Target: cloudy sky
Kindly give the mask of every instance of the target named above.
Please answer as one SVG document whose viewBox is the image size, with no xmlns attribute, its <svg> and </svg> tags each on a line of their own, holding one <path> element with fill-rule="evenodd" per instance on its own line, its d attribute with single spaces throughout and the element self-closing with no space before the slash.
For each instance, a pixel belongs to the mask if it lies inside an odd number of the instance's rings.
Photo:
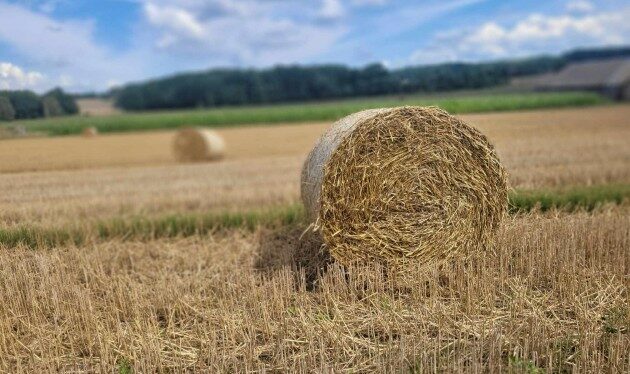
<svg viewBox="0 0 630 374">
<path fill-rule="evenodd" d="M 451 61 L 477 61 L 550 53 L 554 54 L 576 47 L 630 44 L 630 4 L 625 0 L 557 0 L 535 1 L 471 0 L 76 0 L 0 0 L 0 89 L 31 89 L 40 91 L 59 86 L 75 92 L 106 89 L 113 86 L 181 71 L 206 69 L 212 67 L 264 67 L 280 64 L 342 63 L 357 66 L 379 61 L 390 67 Z"/>
</svg>

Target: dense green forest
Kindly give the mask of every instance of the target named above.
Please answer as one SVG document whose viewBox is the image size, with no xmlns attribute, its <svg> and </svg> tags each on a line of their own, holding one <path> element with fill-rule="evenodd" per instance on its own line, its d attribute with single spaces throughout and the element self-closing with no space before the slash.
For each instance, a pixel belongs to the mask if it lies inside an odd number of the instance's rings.
<svg viewBox="0 0 630 374">
<path fill-rule="evenodd" d="M 161 79 L 128 85 L 110 92 L 116 99 L 117 106 L 129 110 L 210 107 L 216 107 L 232 105 L 298 102 L 328 99 L 422 92 L 433 92 L 463 89 L 476 89 L 506 84 L 510 78 L 555 71 L 572 62 L 630 55 L 630 47 L 576 50 L 560 56 L 544 56 L 525 59 L 480 63 L 450 63 L 426 66 L 419 66 L 390 70 L 379 64 L 374 64 L 361 68 L 353 68 L 341 65 L 298 66 L 278 66 L 268 69 L 214 69 L 203 72 L 181 74 Z"/>
<path fill-rule="evenodd" d="M 16 119 L 28 119 L 76 114 L 79 110 L 74 98 L 59 88 L 56 88 L 42 95 L 39 95 L 31 91 L 24 90 L 10 91 L 0 91 L 0 121 L 8 121 Z"/>
</svg>

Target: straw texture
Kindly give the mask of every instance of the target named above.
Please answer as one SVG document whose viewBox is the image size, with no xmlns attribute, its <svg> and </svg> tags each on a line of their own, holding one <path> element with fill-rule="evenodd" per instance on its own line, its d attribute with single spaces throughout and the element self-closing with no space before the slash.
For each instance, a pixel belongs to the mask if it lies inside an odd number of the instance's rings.
<svg viewBox="0 0 630 374">
<path fill-rule="evenodd" d="M 333 257 L 343 264 L 370 261 L 403 268 L 412 263 L 420 265 L 447 258 L 457 253 L 483 250 L 489 245 L 507 209 L 507 176 L 493 148 L 484 135 L 446 112 L 434 107 L 401 107 L 384 109 L 373 109 L 353 114 L 338 121 L 323 135 L 307 158 L 302 173 L 301 193 L 305 207 Z"/>
<path fill-rule="evenodd" d="M 83 137 L 87 137 L 89 138 L 94 137 L 98 135 L 98 129 L 95 127 L 87 127 L 83 129 L 82 134 Z"/>
<path fill-rule="evenodd" d="M 225 149 L 225 144 L 222 138 L 215 132 L 211 130 L 198 128 L 185 128 L 178 131 L 174 137 L 173 146 L 173 150 L 176 160 L 184 162 L 218 160 L 224 157 Z"/>
</svg>

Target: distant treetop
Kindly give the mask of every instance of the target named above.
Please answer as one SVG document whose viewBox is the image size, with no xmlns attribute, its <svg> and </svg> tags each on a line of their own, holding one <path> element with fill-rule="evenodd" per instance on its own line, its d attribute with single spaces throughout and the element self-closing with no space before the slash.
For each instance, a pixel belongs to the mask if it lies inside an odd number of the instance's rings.
<svg viewBox="0 0 630 374">
<path fill-rule="evenodd" d="M 40 96 L 32 91 L 24 90 L 9 91 L 9 90 L 0 91 L 0 120 L 27 119 L 55 116 L 76 114 L 79 110 L 74 98 L 66 93 L 61 88 L 56 88 Z"/>
</svg>

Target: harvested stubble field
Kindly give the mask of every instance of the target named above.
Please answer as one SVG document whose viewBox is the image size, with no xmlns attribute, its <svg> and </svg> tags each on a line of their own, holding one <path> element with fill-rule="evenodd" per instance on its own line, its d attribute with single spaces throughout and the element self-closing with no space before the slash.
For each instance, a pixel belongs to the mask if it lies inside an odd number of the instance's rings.
<svg viewBox="0 0 630 374">
<path fill-rule="evenodd" d="M 215 211 L 240 211 L 296 203 L 299 199 L 299 177 L 302 163 L 314 141 L 328 126 L 327 124 L 229 129 L 222 132 L 229 147 L 226 162 L 125 168 L 121 167 L 3 174 L 0 180 L 0 221 L 6 227 L 20 226 L 26 223 L 46 226 L 114 217 L 148 216 Z M 510 175 L 511 187 L 521 190 L 560 189 L 570 186 L 618 184 L 630 184 L 630 119 L 630 106 L 464 116 L 466 120 L 480 128 L 495 145 Z M 133 148 L 128 153 L 109 147 L 110 139 L 103 139 L 102 152 L 95 144 L 92 149 L 100 154 L 98 161 L 110 162 L 102 156 L 109 152 L 111 159 L 133 158 L 134 152 L 143 152 L 142 147 Z M 59 162 L 53 153 L 46 155 L 39 153 L 36 161 L 24 161 L 23 168 L 46 167 L 46 162 Z M 170 135 L 155 134 L 155 139 L 163 138 L 161 145 L 167 149 L 154 148 L 168 157 Z M 0 168 L 12 166 L 7 156 L 1 156 Z M 54 143 L 76 140 L 68 138 L 40 139 Z M 80 139 L 88 150 L 91 143 L 102 139 Z M 71 152 L 59 145 L 58 150 L 66 153 L 67 160 L 72 160 Z M 61 160 L 53 169 L 64 165 Z"/>
<path fill-rule="evenodd" d="M 625 146 L 630 135 L 630 105 L 613 106 L 571 109 L 556 109 L 501 113 L 460 115 L 462 119 L 478 128 L 494 142 L 501 153 L 512 152 L 516 153 L 502 155 L 502 158 L 514 156 L 516 162 L 533 165 L 543 163 L 542 168 L 549 166 L 544 159 L 549 158 L 555 159 L 559 170 L 564 158 L 571 159 L 578 157 L 590 161 L 592 169 L 598 169 L 600 161 L 612 162 L 617 157 L 621 163 L 627 161 L 628 151 Z M 106 134 L 88 139 L 79 136 L 27 139 L 0 140 L 0 172 L 17 172 L 59 170 L 123 166 L 172 165 L 175 161 L 170 148 L 174 131 L 162 131 L 126 134 Z M 258 159 L 274 156 L 294 156 L 305 157 L 317 138 L 330 126 L 330 122 L 244 127 L 217 130 L 227 143 L 226 160 Z M 583 148 L 582 157 L 575 150 L 579 143 Z M 531 154 L 529 159 L 521 159 L 523 153 Z M 523 152 L 517 153 L 512 148 L 520 148 Z"/>
<path fill-rule="evenodd" d="M 490 137 L 511 176 L 513 210 L 493 250 L 481 256 L 455 260 L 400 279 L 376 268 L 342 269 L 301 236 L 306 224 L 298 203 L 299 172 L 306 153 L 328 124 L 221 129 L 230 148 L 225 162 L 178 165 L 169 160 L 170 133 L 111 135 L 81 140 L 95 156 L 73 161 L 71 145 L 79 146 L 79 138 L 37 139 L 40 157 L 8 168 L 5 146 L 27 145 L 16 140 L 0 143 L 0 177 L 0 361 L 0 372 L 115 371 L 123 372 L 190 371 L 372 371 L 447 372 L 451 371 L 582 372 L 626 372 L 630 370 L 630 205 L 630 106 L 462 116 Z M 114 148 L 115 142 L 127 139 L 129 148 Z M 125 156 L 133 160 L 134 167 L 122 167 Z M 538 204 L 543 209 L 520 214 Z"/>
<path fill-rule="evenodd" d="M 347 272 L 334 264 L 313 284 L 313 266 L 327 260 L 296 255 L 295 247 L 301 227 L 250 232 L 234 231 L 221 235 L 143 242 L 117 240 L 79 247 L 73 246 L 37 251 L 25 248 L 0 248 L 0 370 L 8 372 L 76 371 L 124 371 L 133 368 L 139 372 L 180 371 L 241 372 L 249 371 L 338 372 L 431 372 L 490 371 L 537 372 L 541 371 L 626 372 L 630 369 L 630 348 L 628 291 L 629 283 L 630 212 L 626 206 L 589 213 L 528 215 L 511 218 L 504 227 L 493 251 L 481 257 L 455 261 L 403 279 L 394 279 L 375 268 L 350 268 Z"/>
</svg>

